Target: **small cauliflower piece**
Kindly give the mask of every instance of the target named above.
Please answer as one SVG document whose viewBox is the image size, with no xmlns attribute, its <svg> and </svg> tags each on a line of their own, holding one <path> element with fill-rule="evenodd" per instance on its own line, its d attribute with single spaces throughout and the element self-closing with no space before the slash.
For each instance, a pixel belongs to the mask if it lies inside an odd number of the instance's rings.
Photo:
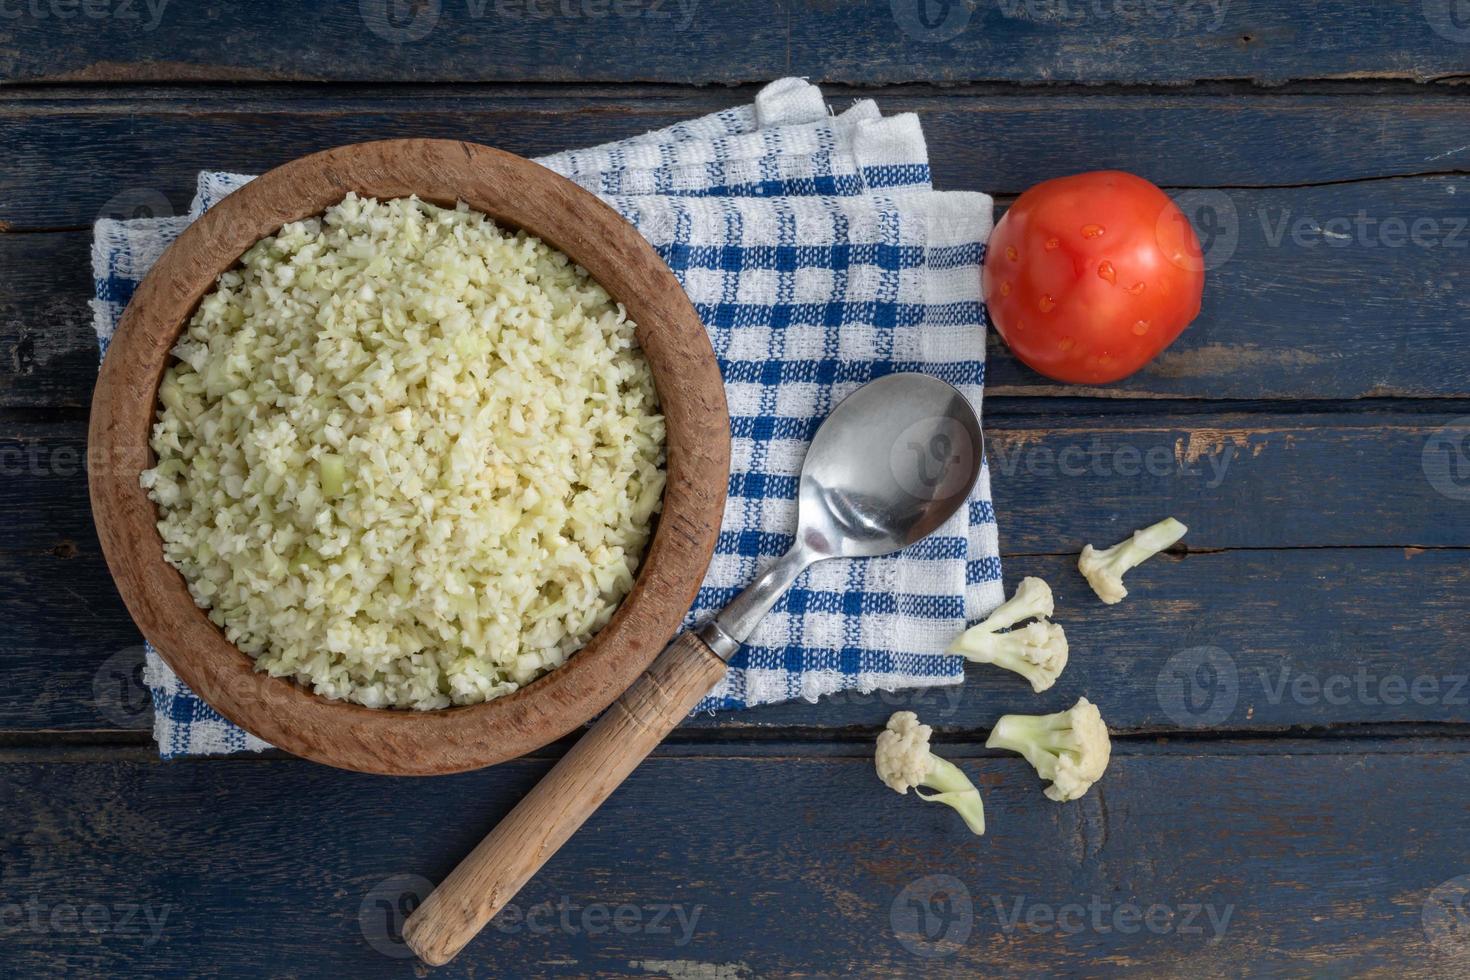
<svg viewBox="0 0 1470 980">
<path fill-rule="evenodd" d="M 890 788 L 903 795 L 914 786 L 916 795 L 925 801 L 945 803 L 958 811 L 971 831 L 977 835 L 985 833 L 983 805 L 979 792 L 964 773 L 951 763 L 929 752 L 930 726 L 919 723 L 915 712 L 901 711 L 893 714 L 877 740 L 875 763 L 878 776 Z M 928 795 L 917 790 L 920 785 L 939 791 Z"/>
<path fill-rule="evenodd" d="M 961 654 L 973 662 L 993 664 L 1021 675 L 1029 681 L 1035 693 L 1039 693 L 1051 688 L 1066 666 L 1068 658 L 1068 642 L 1063 628 L 1057 624 L 1042 620 L 1003 634 L 983 631 L 984 622 L 961 635 L 949 646 L 949 652 Z"/>
<path fill-rule="evenodd" d="M 1045 620 L 1054 612 L 1053 594 L 1047 583 L 1037 577 L 1027 577 L 1022 580 L 1013 596 L 992 612 L 990 616 L 955 639 L 948 648 L 948 652 L 962 655 L 974 662 L 993 664 L 1023 675 L 1038 693 L 1051 687 L 1067 663 L 1068 645 L 1063 627 Z M 1005 633 L 997 632 L 1032 617 L 1039 621 L 1022 628 Z"/>
<path fill-rule="evenodd" d="M 1187 532 L 1187 526 L 1171 517 L 1146 528 L 1135 532 L 1131 538 L 1112 547 L 1098 552 L 1091 544 L 1085 545 L 1078 562 L 1078 567 L 1103 603 L 1114 604 L 1121 601 L 1128 594 L 1122 580 L 1124 573 L 1179 541 Z"/>
<path fill-rule="evenodd" d="M 998 607 L 982 622 L 971 628 L 970 632 L 994 633 L 1012 626 L 1026 619 L 1049 619 L 1055 610 L 1052 591 L 1047 583 L 1040 578 L 1028 576 L 1022 579 L 1013 596 Z"/>
<path fill-rule="evenodd" d="M 1042 778 L 1051 781 L 1044 794 L 1052 800 L 1064 802 L 1080 798 L 1104 773 L 1110 758 L 1110 740 L 1107 728 L 1097 708 L 1085 698 L 1080 698 L 1070 710 L 1048 715 L 1005 715 L 998 720 L 986 744 L 990 748 L 998 748 L 1021 753 Z"/>
<path fill-rule="evenodd" d="M 323 454 L 318 462 L 323 495 L 328 498 L 334 498 L 342 495 L 347 475 L 345 461 L 341 456 L 333 454 Z"/>
</svg>

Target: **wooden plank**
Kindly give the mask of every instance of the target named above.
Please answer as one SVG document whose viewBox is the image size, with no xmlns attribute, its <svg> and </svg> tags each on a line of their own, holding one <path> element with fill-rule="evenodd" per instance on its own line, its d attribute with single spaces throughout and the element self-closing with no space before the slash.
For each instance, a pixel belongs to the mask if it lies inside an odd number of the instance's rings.
<svg viewBox="0 0 1470 980">
<path fill-rule="evenodd" d="M 1055 689 L 1038 698 L 1020 678 L 994 667 L 970 665 L 963 686 L 889 693 L 844 692 L 813 704 L 800 701 L 743 712 L 702 716 L 687 722 L 679 737 L 694 737 L 718 730 L 876 730 L 895 710 L 912 710 L 944 732 L 981 736 L 1001 713 L 1060 709 L 1083 695 L 1100 704 L 1115 730 L 1137 733 L 1256 732 L 1377 725 L 1470 724 L 1470 675 L 1458 637 L 1470 607 L 1470 572 L 1464 550 L 1303 549 L 1212 553 L 1158 559 L 1129 574 L 1133 594 L 1119 607 L 1104 607 L 1093 597 L 1070 556 L 1010 557 L 1004 561 L 1007 583 L 1037 574 L 1052 584 L 1071 647 L 1069 665 Z M 0 597 L 14 615 L 3 657 L 7 683 L 0 697 L 0 732 L 71 731 L 119 732 L 148 730 L 152 715 L 141 677 L 141 642 L 98 560 L 75 559 L 68 565 L 37 560 L 35 570 L 22 581 L 11 560 L 0 560 Z"/>
<path fill-rule="evenodd" d="M 755 91 L 561 89 L 410 87 L 402 90 L 288 90 L 254 87 L 237 90 L 87 90 L 87 100 L 50 89 L 0 102 L 0 139 L 11 153 L 0 181 L 0 219 L 19 229 L 88 225 L 99 216 L 119 216 L 139 207 L 185 209 L 199 169 L 222 168 L 255 174 L 300 155 L 341 143 L 403 135 L 471 139 L 529 156 L 630 136 L 751 100 Z M 938 187 L 1013 195 L 1050 176 L 1109 167 L 1138 172 L 1165 186 L 1182 188 L 1293 185 L 1466 170 L 1470 106 L 1453 92 L 1301 94 L 1258 96 L 1216 93 L 1036 95 L 1025 91 L 827 89 L 832 104 L 842 107 L 857 96 L 876 98 L 885 113 L 914 111 L 921 114 Z M 48 193 L 59 183 L 68 193 Z"/>
<path fill-rule="evenodd" d="M 0 233 L 0 404 L 7 406 L 88 406 L 98 373 L 98 352 L 89 303 L 94 293 L 90 261 L 91 233 L 83 232 L 14 235 Z"/>
<path fill-rule="evenodd" d="M 1108 702 L 1114 723 L 1131 731 L 1164 731 L 1193 727 L 1194 718 L 1160 699 L 1158 684 L 1180 683 L 1192 661 L 1170 659 L 1203 646 L 1226 651 L 1237 679 L 1231 711 L 1207 723 L 1213 729 L 1238 730 L 1367 723 L 1466 722 L 1470 692 L 1456 689 L 1464 661 L 1456 640 L 1467 612 L 1465 497 L 1442 496 L 1423 474 L 1423 449 L 1446 417 L 1359 414 L 1332 416 L 1206 416 L 1189 420 L 1125 416 L 1067 422 L 1017 416 L 991 422 L 989 440 L 1008 583 L 1036 573 L 1054 584 L 1073 648 L 1072 662 L 1053 698 L 1058 704 L 1081 692 Z M 3 653 L 10 682 L 0 700 L 0 730 L 132 730 L 147 726 L 146 704 L 135 676 L 138 637 L 119 602 L 91 531 L 82 466 L 80 422 L 68 425 L 12 427 L 0 443 L 0 507 L 13 516 L 0 549 L 0 604 L 12 611 Z M 1075 555 L 1085 541 L 1105 546 L 1172 512 L 1191 525 L 1187 558 L 1160 557 L 1129 574 L 1134 595 L 1117 608 L 1099 605 L 1075 571 Z M 977 665 L 963 691 L 899 696 L 955 730 L 983 730 L 999 710 L 1026 710 L 1037 702 L 1018 678 Z M 714 719 L 715 727 L 874 726 L 895 709 L 893 699 L 847 695 L 817 708 L 797 705 Z"/>
<path fill-rule="evenodd" d="M 871 694 L 847 693 L 811 705 L 803 702 L 694 721 L 692 726 L 726 729 L 778 729 L 791 726 L 876 729 L 896 710 L 912 710 L 941 730 L 983 734 L 1000 714 L 1061 710 L 1082 695 L 1099 704 L 1112 727 L 1138 733 L 1277 731 L 1291 728 L 1319 730 L 1378 724 L 1470 723 L 1470 673 L 1455 637 L 1470 608 L 1470 574 L 1462 551 L 1312 549 L 1191 554 L 1182 559 L 1159 558 L 1129 573 L 1130 595 L 1121 606 L 1103 607 L 1080 576 L 1073 557 L 1007 557 L 1004 565 L 1008 586 L 1026 575 L 1039 575 L 1054 587 L 1057 620 L 1068 630 L 1069 664 L 1055 687 L 1039 699 L 1022 679 L 994 667 L 972 664 L 961 687 Z"/>
<path fill-rule="evenodd" d="M 163 81 L 260 80 L 748 82 L 791 74 L 858 83 L 989 80 L 1178 83 L 1225 77 L 1275 83 L 1295 78 L 1432 78 L 1464 73 L 1466 31 L 1448 2 L 1357 7 L 1324 0 L 1286 4 L 1257 0 L 1139 3 L 1008 0 L 993 4 L 866 3 L 794 0 L 779 7 L 699 3 L 695 0 L 447 0 L 407 4 L 384 0 L 334 0 L 305 7 L 288 4 L 242 4 L 226 9 L 153 0 L 74 3 L 33 1 L 15 5 L 0 37 L 0 78 L 7 80 Z M 731 39 L 739 39 L 738 57 L 732 57 Z"/>
<path fill-rule="evenodd" d="M 1186 545 L 1193 551 L 1244 548 L 1405 547 L 1440 548 L 1470 547 L 1470 526 L 1464 519 L 1470 489 L 1453 482 L 1470 463 L 1454 458 L 1460 447 L 1453 438 L 1470 428 L 1465 418 L 1436 413 L 1214 414 L 1191 416 L 1112 415 L 1100 409 L 1095 415 L 1058 418 L 1013 414 L 988 420 L 986 446 L 1005 554 L 1075 554 L 1084 543 L 1106 544 L 1171 513 L 1191 526 Z M 12 423 L 0 428 L 0 505 L 12 516 L 2 549 L 34 555 L 80 543 L 91 522 L 83 470 L 86 458 L 79 421 L 37 424 Z"/>
<path fill-rule="evenodd" d="M 975 779 L 987 799 L 988 834 L 974 839 L 949 809 L 899 797 L 878 784 L 865 745 L 852 757 L 793 758 L 752 748 L 747 758 L 659 757 L 648 761 L 467 951 L 435 976 L 637 976 L 745 978 L 780 975 L 1012 975 L 1032 971 L 1163 975 L 1286 974 L 1449 976 L 1464 971 L 1467 942 L 1454 917 L 1463 896 L 1470 768 L 1463 745 L 1419 750 L 1392 741 L 1289 754 L 1205 747 L 1177 754 L 1120 747 L 1104 780 L 1079 802 L 1049 802 L 1025 761 L 943 746 Z M 338 976 L 402 976 L 406 966 L 393 939 L 414 891 L 443 875 L 546 769 L 546 762 L 519 762 L 464 776 L 412 781 L 349 775 L 291 760 L 214 764 L 11 761 L 0 767 L 7 831 L 1 838 L 8 963 L 22 975 L 189 973 L 210 962 L 253 975 L 294 974 L 305 961 Z"/>
<path fill-rule="evenodd" d="M 1460 452 L 1459 434 L 1470 428 L 1470 422 L 1438 415 L 1373 414 L 1292 416 L 1260 414 L 1208 415 L 1156 420 L 1111 416 L 1102 410 L 1092 419 L 1069 421 L 1017 417 L 993 420 L 987 429 L 987 449 L 1005 550 L 1012 553 L 1076 553 L 1084 543 L 1119 540 L 1134 529 L 1173 513 L 1190 526 L 1189 549 L 1237 548 L 1413 546 L 1460 547 L 1470 538 L 1464 518 L 1469 490 L 1455 484 L 1470 466 Z"/>
<path fill-rule="evenodd" d="M 989 394 L 1260 399 L 1343 399 L 1384 396 L 1470 398 L 1470 374 L 1464 370 L 1464 322 L 1470 314 L 1470 294 L 1457 286 L 1470 248 L 1470 177 L 1440 176 L 1319 187 L 1186 192 L 1204 221 L 1232 231 L 1219 235 L 1200 317 L 1168 351 L 1130 380 L 1100 390 L 1055 385 L 1016 363 L 997 336 L 990 338 Z M 51 232 L 0 237 L 0 407 L 88 405 L 96 371 L 89 307 L 88 232 Z"/>
</svg>

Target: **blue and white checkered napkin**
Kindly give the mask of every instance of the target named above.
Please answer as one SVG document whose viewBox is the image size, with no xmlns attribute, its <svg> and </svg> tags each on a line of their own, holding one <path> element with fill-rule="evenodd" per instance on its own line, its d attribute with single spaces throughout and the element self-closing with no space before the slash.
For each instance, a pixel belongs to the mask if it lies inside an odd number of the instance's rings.
<svg viewBox="0 0 1470 980">
<path fill-rule="evenodd" d="M 830 117 L 818 89 L 797 78 L 767 85 L 752 106 L 732 109 L 624 141 L 539 160 L 608 200 L 645 235 L 681 280 L 709 332 L 723 372 L 732 420 L 733 456 L 729 496 L 715 557 L 686 624 L 700 622 L 727 602 L 792 542 L 797 478 L 808 441 L 835 403 L 869 379 L 899 371 L 921 371 L 954 383 L 979 407 L 983 388 L 985 340 L 979 266 L 991 225 L 991 200 L 983 194 L 932 191 L 923 134 L 914 115 L 883 118 L 870 100 Z M 765 620 L 700 709 L 739 708 L 854 689 L 872 691 L 959 683 L 964 660 L 932 654 L 1003 599 L 996 524 L 985 471 L 967 509 L 922 542 L 891 558 L 821 563 L 807 572 Z M 168 243 L 194 218 L 251 177 L 204 172 L 189 217 L 97 222 L 94 249 L 95 325 L 103 351 L 133 290 Z M 155 699 L 155 735 L 163 757 L 256 750 L 267 746 L 224 721 L 181 683 L 150 648 L 144 675 Z"/>
</svg>

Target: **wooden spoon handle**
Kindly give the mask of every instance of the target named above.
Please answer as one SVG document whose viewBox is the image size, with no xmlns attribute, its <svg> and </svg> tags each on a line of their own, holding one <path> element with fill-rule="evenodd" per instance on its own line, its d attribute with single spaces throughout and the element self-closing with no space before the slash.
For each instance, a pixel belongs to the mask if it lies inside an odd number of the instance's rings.
<svg viewBox="0 0 1470 980">
<path fill-rule="evenodd" d="M 407 944 L 427 965 L 442 965 L 454 957 L 522 887 L 722 677 L 727 667 L 696 635 L 688 632 L 677 638 L 489 835 L 470 853 L 407 920 L 402 933 Z"/>
</svg>

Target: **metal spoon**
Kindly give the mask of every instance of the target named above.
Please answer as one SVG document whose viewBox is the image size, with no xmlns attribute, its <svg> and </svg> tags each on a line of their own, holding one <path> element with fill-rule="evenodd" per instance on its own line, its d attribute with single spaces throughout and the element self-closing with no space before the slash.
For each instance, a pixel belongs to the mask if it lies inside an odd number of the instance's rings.
<svg viewBox="0 0 1470 980">
<path fill-rule="evenodd" d="M 801 471 L 795 545 L 701 630 L 678 637 L 576 745 L 444 881 L 405 923 L 404 940 L 424 962 L 438 966 L 456 955 L 724 675 L 727 662 L 804 569 L 815 562 L 836 557 L 874 557 L 898 551 L 930 534 L 962 507 L 980 472 L 983 444 L 979 421 L 965 397 L 950 385 L 919 373 L 889 375 L 860 387 L 834 409 L 813 438 Z"/>
</svg>

